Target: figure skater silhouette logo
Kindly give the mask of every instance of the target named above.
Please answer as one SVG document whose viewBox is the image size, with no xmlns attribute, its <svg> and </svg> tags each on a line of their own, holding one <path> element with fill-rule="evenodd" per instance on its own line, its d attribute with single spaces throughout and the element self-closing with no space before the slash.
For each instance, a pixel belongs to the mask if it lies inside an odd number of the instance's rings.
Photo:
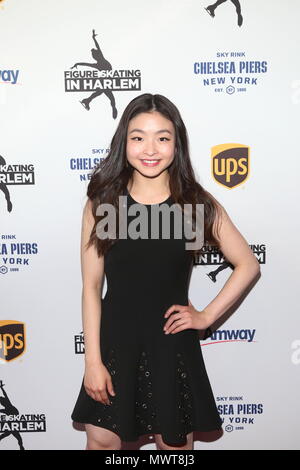
<svg viewBox="0 0 300 470">
<path fill-rule="evenodd" d="M 243 23 L 243 18 L 241 12 L 241 8 L 240 1 L 238 0 L 230 0 L 234 5 L 236 9 L 237 16 L 238 26 L 241 26 Z M 214 18 L 215 16 L 215 11 L 217 7 L 221 4 L 229 0 L 218 0 L 213 4 L 208 6 L 204 9 L 209 13 L 210 16 Z"/>
<path fill-rule="evenodd" d="M 92 36 L 96 48 L 91 49 L 91 53 L 96 62 L 94 63 L 79 62 L 74 64 L 71 69 L 77 68 L 77 66 L 85 66 L 94 68 L 100 71 L 105 70 L 112 70 L 111 64 L 105 59 L 101 50 L 98 42 L 96 38 L 97 34 L 96 35 L 94 28 Z M 112 109 L 112 115 L 115 120 L 117 116 L 117 110 L 114 96 L 111 90 L 105 90 L 98 89 L 88 97 L 79 102 L 84 106 L 86 110 L 90 110 L 90 105 L 91 101 L 102 94 L 106 95 L 110 101 Z"/>
<path fill-rule="evenodd" d="M 7 207 L 7 211 L 11 213 L 13 205 L 11 201 L 10 194 L 8 188 L 9 185 L 35 185 L 35 176 L 34 165 L 30 163 L 21 163 L 7 164 L 3 156 L 0 155 L 0 189 L 4 195 L 6 201 Z M 0 203 L 0 210 L 2 207 L 1 203 L 3 199 L 1 194 Z"/>
<path fill-rule="evenodd" d="M 17 408 L 12 404 L 5 390 L 4 389 L 4 385 L 1 379 L 0 381 L 0 388 L 2 392 L 3 396 L 0 397 L 0 403 L 3 408 L 0 408 L 0 413 L 1 413 L 8 416 L 18 416 L 19 412 Z M 0 441 L 3 441 L 2 440 L 10 435 L 14 436 L 16 438 L 20 448 L 20 450 L 25 450 L 23 444 L 22 438 L 20 432 L 15 430 L 6 430 L 0 434 Z M 1 420 L 3 424 L 4 421 Z"/>
<path fill-rule="evenodd" d="M 6 165 L 6 162 L 4 158 L 0 155 L 0 189 L 4 194 L 6 200 L 7 206 L 7 211 L 10 212 L 12 211 L 12 203 L 10 198 L 10 194 L 6 184 L 2 179 L 1 176 L 1 167 Z"/>
</svg>

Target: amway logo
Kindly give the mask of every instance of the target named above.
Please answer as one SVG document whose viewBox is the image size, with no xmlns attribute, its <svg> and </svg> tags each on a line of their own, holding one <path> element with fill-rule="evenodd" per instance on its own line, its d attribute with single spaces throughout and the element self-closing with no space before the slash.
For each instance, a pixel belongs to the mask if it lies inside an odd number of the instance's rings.
<svg viewBox="0 0 300 470">
<path fill-rule="evenodd" d="M 254 328 L 253 330 L 247 329 L 242 329 L 240 330 L 217 330 L 210 335 L 209 338 L 214 341 L 204 343 L 201 345 L 215 344 L 213 343 L 227 342 L 240 341 L 253 342 L 253 339 L 256 331 Z"/>
<path fill-rule="evenodd" d="M 0 70 L 0 82 L 3 82 L 12 84 L 16 84 L 18 79 L 19 71 L 20 70 Z"/>
</svg>

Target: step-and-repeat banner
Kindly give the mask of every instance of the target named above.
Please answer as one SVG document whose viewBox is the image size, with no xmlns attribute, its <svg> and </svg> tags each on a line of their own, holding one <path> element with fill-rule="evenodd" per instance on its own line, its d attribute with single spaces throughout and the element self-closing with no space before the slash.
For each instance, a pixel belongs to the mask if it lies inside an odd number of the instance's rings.
<svg viewBox="0 0 300 470">
<path fill-rule="evenodd" d="M 234 310 L 226 313 L 207 339 L 200 341 L 207 370 L 223 425 L 223 434 L 203 433 L 195 435 L 195 449 L 299 449 L 300 324 L 299 315 L 299 136 L 300 90 L 299 29 L 300 3 L 296 0 L 221 0 L 209 4 L 209 0 L 154 0 L 150 1 L 64 0 L 59 2 L 34 0 L 2 0 L 0 4 L 0 273 L 1 291 L 0 354 L 0 449 L 84 449 L 86 444 L 84 428 L 70 419 L 84 373 L 84 350 L 81 309 L 80 234 L 82 212 L 91 171 L 108 153 L 111 139 L 123 110 L 135 96 L 146 92 L 163 94 L 178 106 L 188 130 L 192 162 L 199 182 L 223 204 L 260 263 L 261 277 L 242 297 Z M 204 249 L 201 256 L 196 258 L 190 285 L 189 297 L 196 308 L 203 309 L 218 293 L 234 269 L 218 250 Z M 124 443 L 124 448 L 155 449 L 153 435 L 134 443 Z"/>
</svg>

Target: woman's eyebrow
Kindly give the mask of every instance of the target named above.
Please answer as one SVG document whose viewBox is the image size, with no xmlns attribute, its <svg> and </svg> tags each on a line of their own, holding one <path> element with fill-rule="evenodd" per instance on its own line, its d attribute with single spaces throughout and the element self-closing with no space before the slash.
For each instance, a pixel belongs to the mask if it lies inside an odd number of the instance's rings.
<svg viewBox="0 0 300 470">
<path fill-rule="evenodd" d="M 161 133 L 167 132 L 168 133 L 172 135 L 172 132 L 170 130 L 166 129 L 162 129 L 160 130 L 159 130 L 155 132 L 156 134 Z M 130 134 L 134 132 L 139 132 L 144 133 L 146 132 L 141 129 L 136 128 L 132 130 L 128 133 Z"/>
</svg>

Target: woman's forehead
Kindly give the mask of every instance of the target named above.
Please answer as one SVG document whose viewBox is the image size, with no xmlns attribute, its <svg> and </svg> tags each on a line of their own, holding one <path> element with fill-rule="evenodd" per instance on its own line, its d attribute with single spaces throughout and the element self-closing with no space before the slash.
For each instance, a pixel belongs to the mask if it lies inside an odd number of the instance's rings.
<svg viewBox="0 0 300 470">
<path fill-rule="evenodd" d="M 153 111 L 151 112 L 144 112 L 140 113 L 133 118 L 129 121 L 128 130 L 131 131 L 135 128 L 142 130 L 158 130 L 166 129 L 172 132 L 174 128 L 173 123 L 158 111 Z"/>
</svg>

